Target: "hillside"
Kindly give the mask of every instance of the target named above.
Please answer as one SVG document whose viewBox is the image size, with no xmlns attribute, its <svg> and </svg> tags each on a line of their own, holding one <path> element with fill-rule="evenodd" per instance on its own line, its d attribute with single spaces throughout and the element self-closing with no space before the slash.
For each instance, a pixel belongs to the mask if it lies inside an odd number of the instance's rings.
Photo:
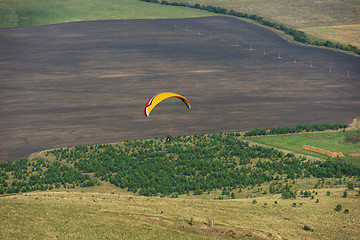
<svg viewBox="0 0 360 240">
<path fill-rule="evenodd" d="M 182 196 L 178 198 L 144 197 L 114 188 L 105 184 L 97 187 L 16 194 L 0 198 L 0 209 L 2 214 L 0 224 L 0 235 L 5 239 L 38 238 L 47 239 L 66 239 L 70 238 L 93 239 L 105 238 L 110 239 L 138 239 L 140 235 L 142 239 L 216 239 L 220 238 L 229 239 L 334 239 L 342 239 L 346 234 L 346 239 L 357 239 L 359 234 L 358 223 L 360 219 L 359 196 L 357 191 L 348 190 L 348 198 L 342 198 L 345 187 L 318 189 L 308 188 L 316 198 L 300 197 L 296 199 L 284 199 L 279 195 L 269 195 L 261 196 L 254 192 L 257 188 L 242 192 L 253 196 L 249 198 L 241 197 L 243 193 L 236 193 L 236 199 L 229 199 L 219 200 L 213 199 L 221 193 L 198 196 Z M 339 204 L 343 207 L 341 211 L 334 211 L 335 207 Z M 304 226 L 310 227 L 313 231 L 303 230 Z M 344 213 L 347 208 L 349 213 Z"/>
<path fill-rule="evenodd" d="M 149 19 L 203 16 L 213 14 L 193 9 L 150 4 L 134 0 L 106 1 L 84 0 L 68 1 L 0 0 L 0 26 L 7 27 L 41 25 L 66 22 L 72 23 L 33 27 L 0 29 L 1 63 L 0 116 L 0 239 L 327 239 L 357 239 L 360 234 L 360 157 L 350 155 L 359 152 L 359 118 L 346 130 L 347 125 L 339 124 L 340 128 L 317 129 L 328 124 L 310 124 L 299 128 L 277 127 L 274 131 L 265 129 L 270 126 L 325 121 L 347 122 L 359 113 L 359 58 L 341 53 L 295 45 L 260 27 L 228 17 L 154 20 Z M 163 91 L 169 88 L 181 89 L 194 105 L 188 116 L 171 101 L 148 121 L 142 114 L 143 102 L 156 91 Z M 258 6 L 267 7 L 270 18 L 274 15 L 272 7 L 291 6 L 300 12 L 336 8 L 335 0 L 319 1 L 329 7 L 308 9 L 305 1 L 274 0 L 269 8 L 268 1 L 239 1 L 249 5 L 249 13 Z M 331 158 L 301 150 L 303 144 L 344 152 L 345 158 Z M 352 24 L 355 2 L 344 0 L 343 5 L 350 12 L 342 24 Z M 231 129 L 248 129 L 252 127 L 262 127 L 249 132 L 259 132 L 266 136 L 244 137 L 244 133 Z M 310 29 L 326 15 L 296 26 Z M 28 158 L 5 162 L 47 147 L 51 150 L 34 153 Z M 102 19 L 129 19 L 148 18 L 141 20 L 78 22 Z M 289 8 L 283 7 L 285 18 L 275 21 L 290 21 Z M 342 22 L 336 11 L 331 25 Z M 166 134 L 172 134 L 170 142 L 161 137 Z M 266 10 L 260 8 L 253 13 L 261 15 Z M 303 20 L 294 13 L 295 21 L 291 25 Z M 124 142 L 103 144 L 133 138 Z M 317 132 L 308 133 L 310 126 Z M 295 133 L 290 129 L 302 129 Z"/>
<path fill-rule="evenodd" d="M 4 221 L 0 221 L 0 235 L 8 239 L 15 239 L 32 236 L 45 239 L 60 238 L 84 238 L 88 239 L 111 238 L 137 238 L 142 235 L 146 239 L 212 239 L 220 237 L 227 239 L 298 239 L 299 236 L 308 239 L 338 239 L 345 235 L 350 239 L 356 239 L 359 233 L 357 225 L 360 216 L 359 193 L 359 184 L 360 168 L 335 160 L 320 161 L 308 160 L 302 156 L 295 157 L 291 154 L 284 154 L 274 149 L 248 145 L 240 140 L 239 134 L 217 134 L 174 137 L 170 143 L 165 143 L 163 139 L 131 141 L 110 145 L 94 145 L 54 150 L 42 153 L 30 160 L 20 160 L 13 163 L 1 163 L 1 190 L 7 184 L 7 189 L 21 189 L 19 193 L 3 193 L 0 198 L 0 207 Z M 171 179 L 180 179 L 185 176 L 184 192 L 182 192 L 181 179 L 172 185 Z"/>
</svg>

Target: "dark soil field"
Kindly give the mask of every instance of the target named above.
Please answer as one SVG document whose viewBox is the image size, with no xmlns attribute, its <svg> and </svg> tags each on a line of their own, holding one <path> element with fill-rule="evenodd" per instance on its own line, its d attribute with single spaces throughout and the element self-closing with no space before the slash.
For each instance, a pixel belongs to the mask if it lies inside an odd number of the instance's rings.
<svg viewBox="0 0 360 240">
<path fill-rule="evenodd" d="M 130 20 L 79 22 L 33 27 L 0 29 L 0 161 L 12 160 L 27 156 L 31 153 L 46 149 L 83 144 L 107 143 L 142 138 L 150 138 L 170 135 L 234 131 L 308 123 L 349 123 L 360 114 L 360 58 L 338 52 L 296 45 L 284 39 L 275 33 L 243 21 L 228 17 L 205 17 L 203 18 L 155 20 Z M 143 108 L 147 100 L 154 94 L 170 90 L 185 96 L 191 101 L 192 109 L 188 110 L 183 103 L 176 99 L 169 99 L 158 105 L 147 119 L 144 115 Z"/>
</svg>

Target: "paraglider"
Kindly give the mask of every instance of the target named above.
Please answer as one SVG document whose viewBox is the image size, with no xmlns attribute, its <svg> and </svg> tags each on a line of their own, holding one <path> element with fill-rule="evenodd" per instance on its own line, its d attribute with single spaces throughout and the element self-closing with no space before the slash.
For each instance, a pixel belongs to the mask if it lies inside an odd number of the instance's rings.
<svg viewBox="0 0 360 240">
<path fill-rule="evenodd" d="M 163 93 L 157 94 L 151 97 L 147 102 L 144 108 L 144 113 L 146 117 L 149 117 L 150 113 L 157 104 L 166 99 L 171 97 L 175 97 L 179 99 L 184 102 L 185 105 L 190 109 L 191 109 L 190 103 L 188 99 L 181 95 L 175 93 L 169 92 L 165 92 Z"/>
<path fill-rule="evenodd" d="M 144 113 L 146 117 L 149 117 L 150 113 L 154 108 L 155 106 L 164 100 L 168 98 L 175 97 L 179 99 L 184 102 L 184 103 L 187 107 L 187 108 L 191 109 L 190 103 L 188 99 L 181 95 L 175 93 L 169 92 L 165 92 L 163 93 L 157 94 L 153 96 L 149 99 L 145 105 L 144 109 Z M 172 142 L 171 141 L 170 131 L 167 135 L 165 142 L 168 143 Z"/>
</svg>

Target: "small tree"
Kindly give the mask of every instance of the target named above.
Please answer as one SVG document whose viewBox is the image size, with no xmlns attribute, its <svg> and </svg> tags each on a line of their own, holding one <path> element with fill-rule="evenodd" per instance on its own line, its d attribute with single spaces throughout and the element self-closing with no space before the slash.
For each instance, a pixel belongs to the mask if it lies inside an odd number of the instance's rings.
<svg viewBox="0 0 360 240">
<path fill-rule="evenodd" d="M 347 188 L 350 190 L 354 190 L 354 183 L 352 182 L 348 182 L 347 184 Z"/>
<path fill-rule="evenodd" d="M 192 216 L 191 219 L 188 221 L 189 225 L 193 226 L 194 225 L 194 221 Z"/>
<path fill-rule="evenodd" d="M 343 198 L 347 198 L 348 194 L 347 191 L 344 191 L 343 196 Z"/>
<path fill-rule="evenodd" d="M 335 209 L 335 210 L 339 212 L 340 211 L 342 210 L 342 205 L 340 204 L 338 204 Z"/>
<path fill-rule="evenodd" d="M 304 225 L 303 229 L 307 231 L 312 231 L 314 230 L 309 227 L 310 226 Z"/>
</svg>

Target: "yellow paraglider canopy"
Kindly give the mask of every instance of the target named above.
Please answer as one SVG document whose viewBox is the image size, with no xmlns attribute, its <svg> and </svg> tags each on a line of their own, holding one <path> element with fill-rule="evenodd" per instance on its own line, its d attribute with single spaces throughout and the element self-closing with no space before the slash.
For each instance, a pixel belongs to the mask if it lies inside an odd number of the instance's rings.
<svg viewBox="0 0 360 240">
<path fill-rule="evenodd" d="M 146 117 L 149 117 L 150 113 L 157 104 L 166 99 L 172 97 L 176 97 L 184 102 L 186 106 L 190 109 L 191 108 L 189 100 L 183 96 L 175 93 L 169 92 L 165 92 L 163 93 L 157 94 L 151 97 L 147 102 L 144 108 L 144 113 Z"/>
</svg>

